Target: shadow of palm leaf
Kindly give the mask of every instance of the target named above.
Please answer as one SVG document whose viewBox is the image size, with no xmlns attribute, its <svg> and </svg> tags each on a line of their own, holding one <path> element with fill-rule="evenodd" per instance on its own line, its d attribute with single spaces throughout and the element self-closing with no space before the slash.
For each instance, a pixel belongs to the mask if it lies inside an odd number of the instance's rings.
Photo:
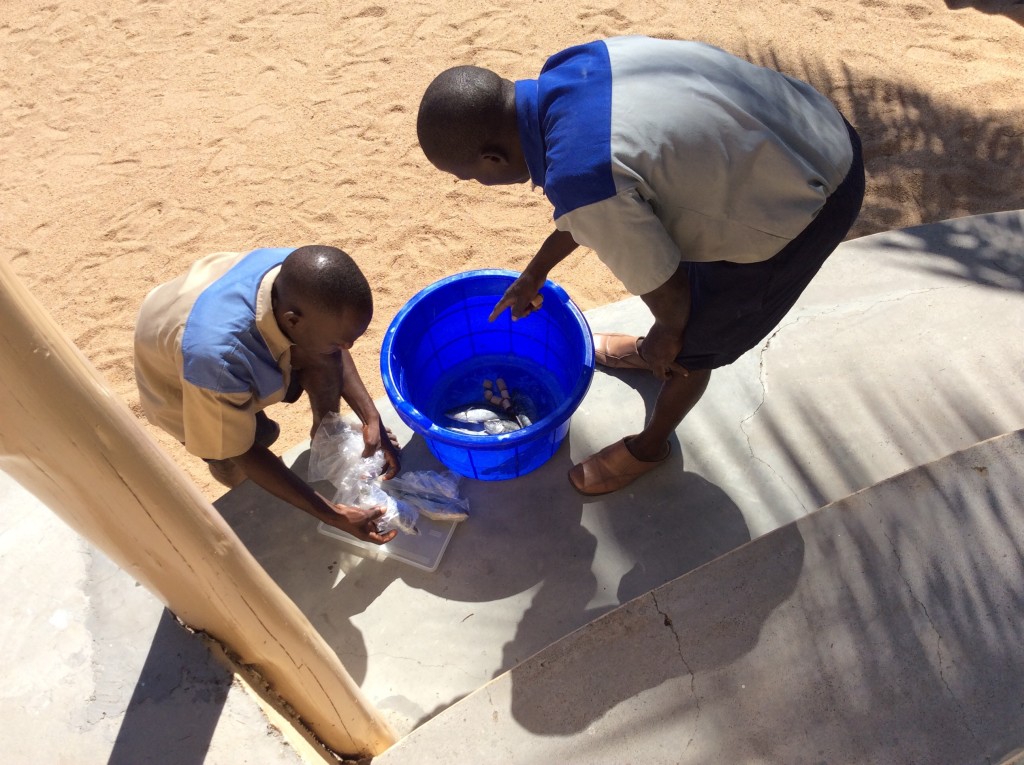
<svg viewBox="0 0 1024 765">
<path fill-rule="evenodd" d="M 927 250 L 946 262 L 935 267 L 975 282 L 1017 290 L 1024 289 L 1024 258 L 1007 255 L 1007 248 L 984 248 L 951 225 L 927 232 L 913 228 L 917 224 L 927 224 L 964 216 L 1024 208 L 1024 186 L 1019 179 L 1024 158 L 1024 116 L 1019 111 L 987 112 L 983 105 L 948 103 L 909 84 L 858 73 L 843 64 L 835 72 L 824 63 L 790 58 L 771 50 L 746 53 L 746 57 L 755 63 L 781 71 L 808 82 L 835 102 L 857 129 L 862 138 L 867 176 L 867 191 L 861 214 L 848 238 L 852 238 L 908 226 L 908 247 Z M 1020 237 L 1019 229 L 1005 232 L 1007 237 Z"/>
</svg>

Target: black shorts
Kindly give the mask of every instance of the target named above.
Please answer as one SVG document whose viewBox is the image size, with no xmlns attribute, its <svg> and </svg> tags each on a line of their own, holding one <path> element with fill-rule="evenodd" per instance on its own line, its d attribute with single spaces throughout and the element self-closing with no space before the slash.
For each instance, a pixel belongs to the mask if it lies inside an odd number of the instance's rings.
<svg viewBox="0 0 1024 765">
<path fill-rule="evenodd" d="M 688 271 L 691 289 L 691 310 L 678 363 L 689 369 L 713 369 L 731 364 L 747 351 L 756 346 L 780 323 L 826 260 L 848 233 L 860 211 L 865 189 L 864 168 L 860 141 L 855 130 L 847 123 L 854 152 L 853 163 L 844 180 L 828 198 L 816 217 L 804 230 L 776 255 L 763 262 L 744 264 L 723 261 L 688 263 Z"/>
</svg>

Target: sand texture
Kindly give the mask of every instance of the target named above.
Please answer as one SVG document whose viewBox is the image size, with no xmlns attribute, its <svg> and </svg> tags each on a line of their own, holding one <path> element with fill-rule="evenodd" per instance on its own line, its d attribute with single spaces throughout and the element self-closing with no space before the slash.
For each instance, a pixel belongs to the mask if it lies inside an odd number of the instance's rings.
<svg viewBox="0 0 1024 765">
<path fill-rule="evenodd" d="M 377 362 L 381 336 L 394 314 L 413 293 L 442 276 L 478 267 L 523 267 L 551 227 L 551 207 L 527 185 L 489 189 L 441 175 L 426 162 L 415 141 L 415 115 L 422 90 L 437 72 L 459 63 L 487 66 L 512 79 L 535 76 L 546 57 L 566 46 L 605 36 L 636 33 L 702 40 L 809 81 L 835 101 L 862 134 L 869 177 L 867 200 L 852 236 L 969 214 L 1024 208 L 1024 3 L 921 0 L 777 0 L 753 3 L 610 0 L 606 2 L 343 2 L 226 0 L 220 3 L 109 0 L 66 3 L 5 0 L 0 18 L 0 248 L 19 276 L 141 420 L 132 367 L 131 339 L 136 312 L 147 291 L 207 252 L 317 243 L 340 245 L 357 259 L 375 289 L 376 313 L 370 329 L 353 351 L 372 396 L 384 395 Z M 551 274 L 585 310 L 627 296 L 591 252 L 580 250 Z M 309 437 L 306 399 L 294 406 L 270 409 L 283 426 L 280 451 Z M 144 423 L 211 498 L 223 493 L 199 460 Z"/>
</svg>

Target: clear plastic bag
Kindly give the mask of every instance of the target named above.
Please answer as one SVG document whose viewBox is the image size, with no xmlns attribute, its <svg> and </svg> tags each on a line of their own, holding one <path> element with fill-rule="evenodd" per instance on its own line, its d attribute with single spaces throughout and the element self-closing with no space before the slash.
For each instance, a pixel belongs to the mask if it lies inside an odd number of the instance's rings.
<svg viewBox="0 0 1024 765">
<path fill-rule="evenodd" d="M 384 515 L 375 521 L 381 534 L 394 528 L 412 535 L 419 534 L 416 524 L 418 513 L 415 507 L 406 502 L 391 496 L 382 489 L 379 477 L 384 467 L 384 455 L 380 450 L 368 457 L 361 456 L 365 445 L 360 431 L 349 425 L 338 414 L 332 413 L 324 417 L 311 442 L 310 458 L 307 476 L 310 482 L 327 481 L 335 488 L 334 496 L 326 498 L 337 504 L 343 504 L 363 509 L 384 508 Z"/>
</svg>

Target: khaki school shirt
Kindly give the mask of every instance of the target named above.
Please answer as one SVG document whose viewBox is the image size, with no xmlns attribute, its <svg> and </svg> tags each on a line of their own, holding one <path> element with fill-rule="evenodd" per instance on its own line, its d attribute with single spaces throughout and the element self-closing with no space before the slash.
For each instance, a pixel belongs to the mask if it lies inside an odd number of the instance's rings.
<svg viewBox="0 0 1024 765">
<path fill-rule="evenodd" d="M 248 253 L 222 252 L 209 255 L 196 262 L 184 275 L 153 289 L 143 302 L 137 322 L 135 337 L 135 370 L 142 406 L 147 419 L 182 442 L 190 453 L 205 459 L 225 459 L 243 454 L 254 444 L 256 429 L 256 414 L 284 397 L 291 375 L 290 342 L 279 328 L 272 311 L 271 290 L 281 266 L 269 270 L 260 283 L 256 299 L 256 326 L 282 372 L 282 386 L 270 395 L 261 398 L 252 393 L 224 393 L 198 387 L 183 379 L 182 335 L 193 305 L 204 289 L 221 277 Z"/>
</svg>

